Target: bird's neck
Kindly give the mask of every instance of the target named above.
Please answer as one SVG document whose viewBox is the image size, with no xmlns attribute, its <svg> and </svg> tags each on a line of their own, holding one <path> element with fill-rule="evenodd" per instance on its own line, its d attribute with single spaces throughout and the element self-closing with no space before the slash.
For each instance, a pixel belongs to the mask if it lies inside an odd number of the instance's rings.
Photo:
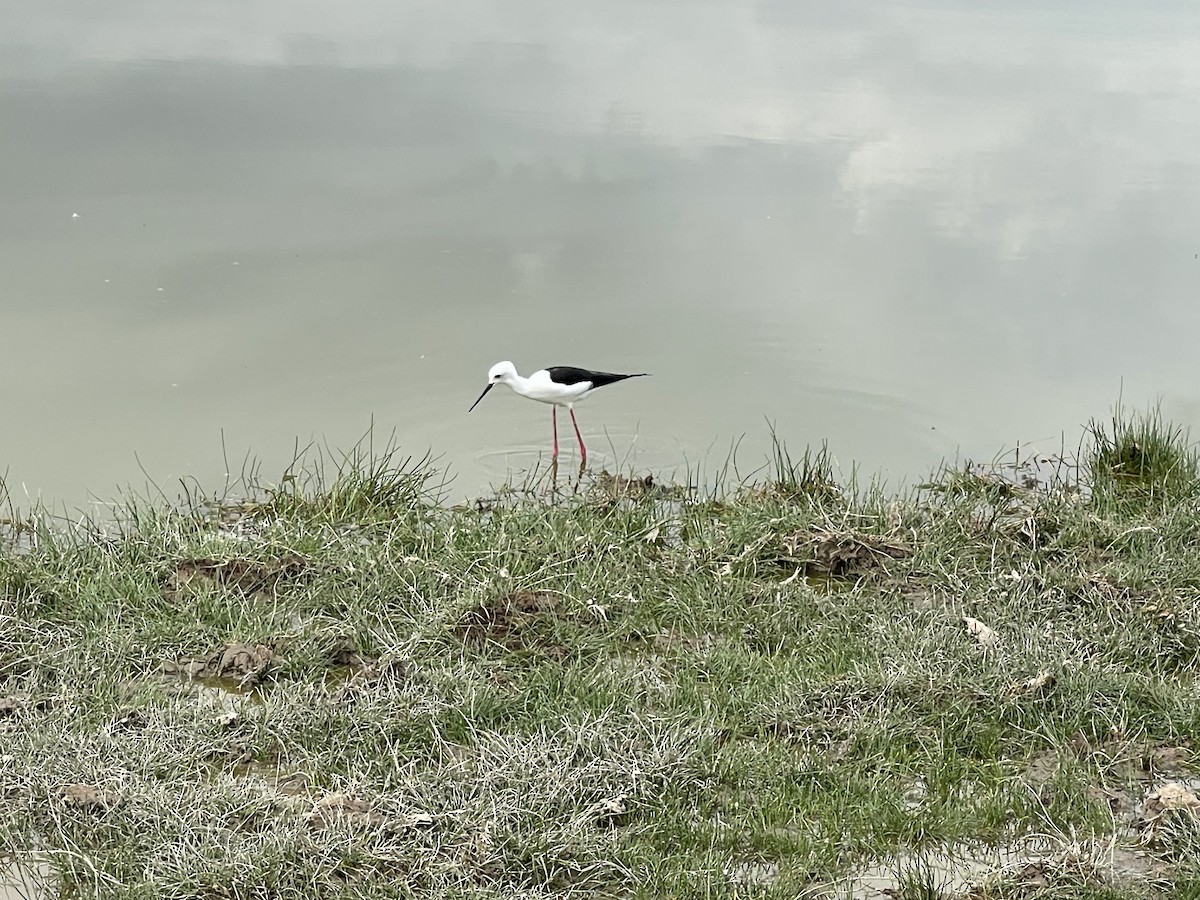
<svg viewBox="0 0 1200 900">
<path fill-rule="evenodd" d="M 523 396 L 529 396 L 531 388 L 530 383 L 528 379 L 518 374 L 513 374 L 507 381 L 508 385 L 515 392 Z"/>
</svg>

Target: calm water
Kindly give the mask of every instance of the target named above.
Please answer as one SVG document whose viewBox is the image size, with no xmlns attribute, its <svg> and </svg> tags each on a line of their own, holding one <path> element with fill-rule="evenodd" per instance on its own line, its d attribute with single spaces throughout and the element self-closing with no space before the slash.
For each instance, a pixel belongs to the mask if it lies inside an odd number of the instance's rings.
<svg viewBox="0 0 1200 900">
<path fill-rule="evenodd" d="M 300 440 L 349 447 L 371 424 L 418 454 L 430 449 L 458 474 L 451 493 L 461 498 L 530 465 L 549 448 L 549 410 L 499 389 L 467 417 L 492 362 L 512 358 L 523 372 L 553 363 L 652 372 L 654 377 L 606 389 L 577 410 L 596 463 L 667 472 L 722 459 L 737 438 L 744 471 L 761 462 L 771 419 L 793 447 L 827 440 L 841 462 L 910 482 L 947 457 L 989 458 L 1018 441 L 1046 449 L 1074 443 L 1088 418 L 1160 399 L 1170 417 L 1200 426 L 1200 6 L 1193 2 L 1012 4 L 982 12 L 976 3 L 678 2 L 470 2 L 301 4 L 272 0 L 163 5 L 155 0 L 96 3 L 4 4 L 0 32 L 0 297 L 3 310 L 4 434 L 0 464 L 12 494 L 76 506 L 126 486 L 191 476 L 214 488 L 250 452 L 276 475 Z"/>
</svg>

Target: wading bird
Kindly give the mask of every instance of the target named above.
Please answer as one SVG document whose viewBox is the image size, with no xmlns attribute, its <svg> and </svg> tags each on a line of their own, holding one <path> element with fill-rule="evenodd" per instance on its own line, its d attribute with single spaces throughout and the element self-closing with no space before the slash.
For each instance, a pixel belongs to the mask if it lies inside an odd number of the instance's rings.
<svg viewBox="0 0 1200 900">
<path fill-rule="evenodd" d="M 468 412 L 472 411 L 496 384 L 505 384 L 522 396 L 552 405 L 553 450 L 552 461 L 556 464 L 559 450 L 557 436 L 557 407 L 564 406 L 569 410 L 580 450 L 581 458 L 580 469 L 586 465 L 587 453 L 573 410 L 574 403 L 581 401 L 598 388 L 631 378 L 644 376 L 649 373 L 621 374 L 595 371 L 569 366 L 557 366 L 535 371 L 528 377 L 521 376 L 511 361 L 501 361 L 492 366 L 488 374 L 488 384 Z"/>
</svg>

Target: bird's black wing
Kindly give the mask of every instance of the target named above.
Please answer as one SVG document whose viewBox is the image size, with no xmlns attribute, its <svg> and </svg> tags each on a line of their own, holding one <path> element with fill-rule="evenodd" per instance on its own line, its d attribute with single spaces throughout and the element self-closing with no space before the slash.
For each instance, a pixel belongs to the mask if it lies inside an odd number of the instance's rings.
<svg viewBox="0 0 1200 900">
<path fill-rule="evenodd" d="M 569 366 L 554 366 L 546 369 L 552 381 L 558 384 L 567 385 L 574 385 L 587 382 L 591 383 L 593 388 L 604 386 L 634 377 L 642 377 L 648 373 L 623 374 L 595 371 Z"/>
</svg>

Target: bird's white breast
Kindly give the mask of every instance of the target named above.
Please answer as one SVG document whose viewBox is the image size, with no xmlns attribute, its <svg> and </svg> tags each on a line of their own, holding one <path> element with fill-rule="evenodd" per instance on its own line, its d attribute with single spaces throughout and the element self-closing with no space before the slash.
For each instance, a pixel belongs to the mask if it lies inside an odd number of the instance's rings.
<svg viewBox="0 0 1200 900">
<path fill-rule="evenodd" d="M 564 405 L 570 404 L 583 398 L 591 388 L 591 382 L 583 382 L 571 385 L 565 385 L 554 382 L 545 369 L 536 371 L 530 375 L 526 381 L 525 389 L 518 392 L 531 399 L 546 403 Z"/>
</svg>

